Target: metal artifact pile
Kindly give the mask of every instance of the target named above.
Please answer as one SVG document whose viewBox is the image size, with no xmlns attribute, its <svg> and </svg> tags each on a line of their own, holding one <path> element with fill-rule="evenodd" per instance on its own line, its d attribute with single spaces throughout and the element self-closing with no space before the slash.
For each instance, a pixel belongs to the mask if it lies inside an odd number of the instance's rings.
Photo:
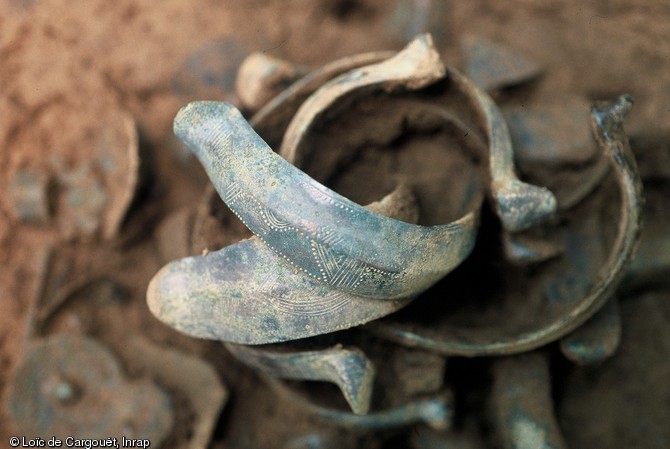
<svg viewBox="0 0 670 449">
<path fill-rule="evenodd" d="M 376 52 L 350 56 L 311 70 L 255 52 L 242 61 L 241 49 L 223 64 L 218 48 L 231 50 L 226 40 L 208 45 L 188 60 L 189 70 L 217 73 L 225 87 L 236 85 L 235 103 L 197 102 L 184 106 L 175 119 L 174 132 L 200 160 L 212 183 L 198 205 L 168 212 L 140 249 L 132 244 L 143 236 L 120 231 L 132 209 L 149 209 L 136 201 L 147 181 L 133 119 L 122 111 L 100 125 L 92 159 L 74 171 L 63 166 L 56 173 L 21 172 L 10 182 L 9 201 L 18 220 L 40 226 L 56 221 L 63 238 L 83 242 L 81 247 L 46 247 L 36 258 L 37 281 L 28 314 L 24 356 L 8 380 L 5 407 L 17 430 L 28 437 L 75 435 L 93 439 L 103 435 L 151 440 L 151 447 L 264 447 L 263 432 L 279 439 L 284 448 L 380 447 L 394 441 L 416 449 L 444 447 L 565 447 L 578 440 L 582 447 L 608 447 L 622 428 L 633 442 L 648 439 L 647 427 L 664 428 L 665 422 L 634 423 L 639 406 L 615 413 L 627 399 L 643 393 L 652 410 L 663 409 L 665 398 L 644 388 L 655 378 L 670 373 L 668 331 L 660 330 L 665 297 L 654 287 L 667 282 L 670 249 L 663 186 L 668 175 L 656 166 L 640 170 L 663 181 L 647 185 L 646 227 L 635 259 L 643 208 L 640 177 L 622 125 L 633 101 L 627 96 L 589 107 L 585 99 L 564 97 L 550 105 L 514 100 L 526 85 L 542 82 L 542 67 L 509 49 L 475 37 L 464 40 L 465 75 L 443 63 L 430 35 L 417 37 L 399 52 Z M 126 331 L 128 287 L 115 275 L 136 269 L 154 270 L 163 262 L 146 291 L 149 309 L 160 321 L 189 336 L 220 341 L 239 364 L 185 354 Z M 244 366 L 254 369 L 275 393 L 268 399 Z M 47 190 L 52 183 L 59 184 L 58 213 L 53 212 Z M 174 88 L 186 89 L 198 79 L 181 74 Z M 229 396 L 221 376 L 235 396 L 225 415 L 219 415 Z M 241 61 L 235 84 L 231 63 Z M 585 425 L 598 414 L 606 424 Z M 264 429 L 239 430 L 262 421 Z M 93 261 L 104 258 L 108 264 L 99 270 Z M 276 403 L 274 415 L 263 408 Z"/>
<path fill-rule="evenodd" d="M 500 109 L 483 88 L 494 91 L 539 77 L 540 67 L 505 52 L 506 67 L 496 63 L 497 47 L 480 41 L 469 42 L 472 58 L 467 77 L 442 63 L 429 35 L 421 35 L 398 53 L 368 53 L 345 58 L 310 72 L 255 53 L 242 64 L 237 81 L 238 95 L 252 116 L 248 123 L 236 108 L 226 103 L 196 102 L 183 107 L 175 119 L 175 133 L 198 157 L 214 185 L 205 195 L 195 221 L 191 244 L 208 249 L 201 255 L 169 262 L 151 281 L 147 296 L 150 309 L 159 319 L 187 335 L 223 341 L 233 356 L 262 373 L 279 396 L 290 399 L 318 418 L 346 427 L 355 434 L 420 424 L 411 444 L 420 449 L 458 442 L 479 448 L 484 442 L 453 400 L 458 394 L 443 383 L 451 356 L 509 356 L 492 360 L 490 414 L 496 441 L 503 447 L 567 447 L 555 418 L 549 368 L 555 341 L 566 358 L 578 364 L 599 363 L 613 355 L 620 343 L 621 322 L 615 293 L 631 261 L 640 234 L 642 201 L 640 178 L 622 126 L 633 100 L 626 96 L 590 107 L 575 99 L 559 105 Z M 330 447 L 341 443 L 340 436 L 316 434 L 289 447 Z M 366 169 L 388 169 L 386 186 L 364 186 Z M 417 160 L 440 167 L 442 177 L 423 176 Z M 346 404 L 321 385 L 295 381 L 324 381 L 337 385 Z M 543 186 L 519 180 L 515 160 L 525 178 Z M 336 188 L 365 207 L 324 186 Z M 589 120 L 597 145 L 589 139 Z M 381 156 L 366 162 L 366 152 Z M 486 66 L 482 53 L 493 63 Z"/>
</svg>

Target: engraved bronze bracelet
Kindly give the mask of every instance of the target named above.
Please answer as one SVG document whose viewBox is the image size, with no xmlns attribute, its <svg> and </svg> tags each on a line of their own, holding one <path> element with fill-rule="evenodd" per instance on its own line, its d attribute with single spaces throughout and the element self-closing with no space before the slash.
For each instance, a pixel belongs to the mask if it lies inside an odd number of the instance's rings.
<svg viewBox="0 0 670 449">
<path fill-rule="evenodd" d="M 474 243 L 473 232 L 479 218 L 474 210 L 453 223 L 428 227 L 404 223 L 369 211 L 318 183 L 280 157 L 258 136 L 235 108 L 221 103 L 195 102 L 184 107 L 175 118 L 175 132 L 197 155 L 223 199 L 248 228 L 283 258 L 308 275 L 340 290 L 371 298 L 394 299 L 415 295 L 429 287 L 458 265 L 469 253 Z M 429 37 L 423 35 L 390 60 L 344 74 L 327 83 L 303 105 L 291 124 L 282 145 L 282 152 L 292 160 L 300 161 L 297 137 L 322 109 L 348 93 L 374 87 L 392 90 L 400 86 L 419 88 L 443 78 L 445 71 Z M 491 191 L 504 225 L 512 231 L 523 229 L 551 216 L 557 206 L 554 197 L 548 190 L 519 181 L 514 174 L 509 134 L 500 113 L 489 97 L 456 72 L 452 72 L 452 78 L 473 101 L 481 115 L 485 118 L 490 148 Z"/>
<path fill-rule="evenodd" d="M 276 154 L 256 134 L 236 109 L 226 104 L 201 102 L 191 104 L 182 109 L 175 120 L 176 133 L 194 150 L 210 175 L 218 192 L 230 208 L 254 234 L 292 265 L 316 279 L 345 292 L 380 299 L 395 299 L 408 297 L 423 291 L 458 265 L 472 250 L 478 215 L 475 210 L 453 223 L 429 227 L 410 224 L 374 213 L 323 186 Z"/>
<path fill-rule="evenodd" d="M 259 344 L 283 341 L 331 332 L 361 324 L 388 314 L 404 306 L 410 299 L 371 301 L 360 296 L 336 289 L 297 270 L 260 241 L 256 236 L 247 240 L 206 255 L 186 258 L 168 264 L 154 278 L 149 287 L 147 296 L 149 307 L 158 318 L 179 330 L 193 336 L 246 344 Z M 373 206 L 374 213 L 346 200 L 353 207 L 376 219 L 391 220 L 378 214 L 392 215 L 400 220 L 409 221 L 417 217 L 402 216 L 403 209 L 411 209 L 412 196 L 406 188 L 399 188 L 384 200 Z M 464 234 L 456 249 L 454 266 L 466 257 L 473 242 L 481 197 L 476 192 L 471 199 L 470 213 L 460 220 L 465 224 L 446 225 L 449 230 L 460 229 Z M 271 151 L 235 111 L 236 120 L 223 127 L 238 126 L 244 129 L 238 138 L 257 143 L 272 156 Z M 224 175 L 219 159 L 213 158 L 205 165 L 215 183 Z M 433 54 L 415 46 L 412 53 L 405 53 L 404 57 L 419 63 L 423 60 L 415 57 L 417 51 L 429 59 L 436 60 Z M 275 163 L 292 173 L 299 171 L 277 156 Z M 230 106 L 214 103 L 204 103 L 206 107 L 234 111 Z M 177 119 L 176 127 L 191 125 L 186 121 Z M 392 220 L 399 227 L 413 226 L 408 223 Z M 215 122 L 210 125 L 218 129 L 217 117 L 209 117 Z M 319 185 L 302 173 L 302 177 L 312 184 Z M 235 167 L 239 169 L 245 165 L 238 160 Z M 402 87 L 404 81 L 396 81 L 396 87 Z M 237 147 L 247 148 L 241 139 Z M 274 182 L 286 182 L 274 175 Z M 198 126 L 197 117 L 191 117 L 192 121 Z M 241 198 L 232 194 L 234 203 Z M 207 137 L 209 130 L 200 130 Z"/>
<path fill-rule="evenodd" d="M 287 261 L 310 276 L 343 291 L 362 296 L 381 299 L 405 298 L 423 291 L 459 264 L 469 253 L 474 243 L 474 231 L 479 219 L 475 210 L 453 223 L 429 227 L 409 224 L 371 212 L 320 184 L 275 153 L 256 133 L 236 109 L 223 103 L 195 102 L 183 107 L 175 119 L 175 132 L 196 154 L 210 176 L 220 196 L 250 230 Z M 396 56 L 384 62 L 342 75 L 331 82 L 344 83 L 343 90 L 383 83 L 388 89 L 404 85 L 410 88 L 420 88 L 443 77 L 444 69 L 431 42 L 425 37 L 416 40 Z"/>
</svg>

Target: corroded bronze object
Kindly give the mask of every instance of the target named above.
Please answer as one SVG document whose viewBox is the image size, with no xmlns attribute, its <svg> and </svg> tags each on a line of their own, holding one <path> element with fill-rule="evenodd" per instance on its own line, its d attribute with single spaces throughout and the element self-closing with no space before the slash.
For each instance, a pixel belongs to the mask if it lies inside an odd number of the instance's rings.
<svg viewBox="0 0 670 449">
<path fill-rule="evenodd" d="M 175 132 L 199 157 L 224 201 L 263 242 L 297 268 L 318 280 L 346 292 L 379 299 L 395 299 L 415 295 L 442 277 L 466 257 L 473 245 L 477 214 L 473 211 L 451 224 L 426 227 L 407 224 L 369 211 L 318 183 L 277 155 L 260 139 L 238 111 L 226 104 L 198 102 L 184 107 L 175 119 Z M 365 73 L 380 73 L 372 79 L 392 80 L 394 85 L 405 82 L 408 88 L 420 87 L 442 76 L 438 56 L 428 42 L 417 40 L 395 58 L 367 69 Z M 360 77 L 352 76 L 352 84 L 356 85 Z"/>
<path fill-rule="evenodd" d="M 374 366 L 361 350 L 356 348 L 347 349 L 340 347 L 335 347 L 324 350 L 285 352 L 280 352 L 264 349 L 248 347 L 240 345 L 226 344 L 226 348 L 237 358 L 246 364 L 264 373 L 277 378 L 300 380 L 325 381 L 332 382 L 338 386 L 355 414 L 365 414 L 369 410 L 375 371 Z"/>
<path fill-rule="evenodd" d="M 334 289 L 296 270 L 255 237 L 202 256 L 190 257 L 169 263 L 151 281 L 147 294 L 148 306 L 156 316 L 173 327 L 192 336 L 245 344 L 258 344 L 278 342 L 345 329 L 389 314 L 406 304 L 410 300 L 374 301 Z M 412 208 L 406 205 L 414 199 L 404 187 L 372 206 L 381 214 Z"/>
<path fill-rule="evenodd" d="M 89 338 L 62 335 L 51 337 L 32 346 L 21 364 L 13 374 L 8 385 L 7 409 L 20 432 L 30 437 L 56 436 L 63 439 L 67 436 L 95 439 L 113 437 L 130 436 L 131 430 L 136 438 L 149 439 L 158 445 L 167 437 L 172 426 L 174 417 L 170 399 L 162 389 L 147 380 L 131 382 L 124 380 L 118 361 L 104 346 Z M 100 412 L 101 403 L 107 409 L 105 413 Z"/>
<path fill-rule="evenodd" d="M 611 103 L 600 103 L 592 107 L 592 128 L 603 153 L 607 156 L 614 173 L 621 201 L 619 214 L 620 220 L 609 254 L 602 257 L 602 266 L 595 266 L 589 255 L 602 251 L 602 242 L 597 242 L 602 233 L 599 215 L 593 211 L 585 215 L 581 224 L 567 234 L 566 243 L 576 249 L 565 256 L 569 266 L 566 274 L 574 274 L 575 267 L 581 266 L 594 274 L 588 276 L 576 296 L 564 297 L 561 285 L 568 281 L 562 273 L 549 274 L 542 301 L 556 310 L 556 303 L 563 307 L 562 313 L 529 322 L 523 320 L 514 326 L 498 319 L 495 325 L 460 327 L 438 320 L 428 325 L 416 322 L 404 323 L 391 317 L 385 321 L 372 323 L 371 328 L 376 332 L 402 344 L 417 346 L 451 355 L 485 355 L 518 353 L 541 346 L 562 337 L 581 325 L 600 309 L 613 294 L 632 259 L 639 238 L 641 226 L 642 193 L 640 180 L 623 127 L 623 119 L 633 104 L 629 96 L 623 96 Z M 582 252 L 588 244 L 597 247 L 591 252 Z"/>
<path fill-rule="evenodd" d="M 247 344 L 259 344 L 290 340 L 345 329 L 386 315 L 404 306 L 409 300 L 367 301 L 359 295 L 341 291 L 339 287 L 354 276 L 345 269 L 351 265 L 351 261 L 330 257 L 326 268 L 338 285 L 333 286 L 300 272 L 280 258 L 257 238 L 257 236 L 218 251 L 173 262 L 164 267 L 153 279 L 148 290 L 148 304 L 155 315 L 177 329 L 194 336 Z M 368 206 L 370 213 L 342 197 L 345 205 L 377 222 L 388 223 L 400 230 L 391 237 L 408 251 L 418 252 L 405 241 L 406 231 L 424 233 L 428 244 L 446 247 L 453 243 L 451 251 L 443 254 L 453 260 L 435 271 L 442 272 L 465 258 L 474 238 L 475 226 L 481 197 L 476 179 L 469 181 L 470 197 L 465 206 L 467 213 L 463 219 L 449 225 L 432 227 L 414 226 L 408 223 L 417 220 L 409 189 L 401 186 L 379 203 Z M 404 58 L 413 63 L 424 61 L 424 53 L 433 62 L 435 53 L 415 44 L 412 51 L 404 53 Z M 468 130 L 452 116 L 437 112 L 427 106 L 419 106 L 442 122 L 449 123 L 468 135 Z M 393 243 L 380 238 L 372 229 L 361 230 L 361 234 L 383 246 L 393 249 Z M 283 207 L 294 215 L 302 213 L 303 208 L 296 208 L 294 199 L 274 207 Z M 221 168 L 215 160 L 208 166 L 213 180 L 220 179 Z M 346 239 L 332 232 L 322 237 L 328 243 L 339 242 L 341 246 Z M 345 210 L 316 198 L 318 204 L 342 214 Z M 239 117 L 235 122 L 246 133 L 254 132 Z M 414 77 L 396 82 L 394 86 L 419 83 Z M 386 279 L 386 290 L 398 288 L 391 279 Z M 243 208 L 244 204 L 237 194 L 232 200 Z M 266 218 L 275 215 L 268 209 L 262 213 Z M 217 117 L 210 117 L 213 126 L 218 128 Z M 303 175 L 318 190 L 324 189 Z M 334 223 L 319 216 L 319 223 Z M 252 142 L 263 143 L 253 133 Z M 438 234 L 450 235 L 451 239 L 438 238 Z M 287 180 L 277 178 L 276 184 L 284 184 Z M 423 258 L 415 263 L 430 265 Z M 279 158 L 280 165 L 289 168 L 288 164 Z M 324 213 L 317 208 L 313 210 L 317 216 Z M 369 80 L 362 79 L 358 85 L 365 85 Z M 385 219 L 383 215 L 394 217 L 398 220 Z M 328 255 L 327 248 L 317 253 Z M 309 257 L 313 257 L 315 249 L 311 248 Z M 225 106 L 212 104 L 208 106 L 220 108 Z M 183 120 L 182 126 L 186 127 L 189 121 Z M 362 223 L 357 223 L 355 229 L 361 228 Z M 387 253 L 380 250 L 377 257 Z M 356 244 L 350 248 L 358 252 Z"/>
<path fill-rule="evenodd" d="M 206 167 L 211 167 L 211 175 L 224 201 L 261 240 L 294 266 L 315 279 L 346 292 L 379 299 L 397 299 L 417 294 L 442 277 L 464 259 L 472 248 L 478 215 L 473 211 L 451 224 L 428 227 L 410 224 L 374 213 L 319 184 L 277 155 L 260 139 L 237 111 L 221 103 L 192 103 L 180 112 L 176 119 L 177 133 L 195 149 Z"/>
<path fill-rule="evenodd" d="M 623 120 L 632 103 L 629 97 L 595 105 L 591 111 L 592 128 L 602 155 L 590 148 L 582 120 L 575 118 L 563 126 L 580 131 L 574 137 L 587 152 L 573 150 L 571 142 L 558 142 L 562 131 L 542 128 L 545 124 L 519 113 L 511 134 L 500 108 L 473 81 L 440 63 L 429 36 L 420 36 L 396 56 L 376 52 L 338 61 L 303 77 L 268 103 L 247 123 L 237 109 L 223 103 L 195 102 L 182 109 L 175 120 L 175 133 L 197 154 L 222 199 L 255 236 L 219 250 L 169 263 L 153 278 L 148 293 L 149 307 L 161 320 L 190 335 L 223 340 L 232 356 L 259 371 L 278 394 L 318 418 L 350 428 L 379 430 L 420 423 L 442 431 L 451 425 L 451 397 L 444 389 L 445 355 L 506 355 L 525 352 L 562 338 L 559 349 L 575 364 L 598 363 L 614 354 L 620 339 L 619 313 L 613 294 L 633 254 L 640 229 L 641 187 L 623 128 Z M 390 169 L 397 189 L 381 201 L 362 207 L 324 186 L 346 172 L 349 163 L 376 145 L 400 152 L 397 142 L 424 132 L 433 139 L 447 128 L 478 153 L 468 161 L 475 167 L 483 160 L 485 168 L 459 171 L 457 193 L 448 188 L 452 219 L 438 221 L 422 200 L 426 187 Z M 553 413 L 548 362 L 544 354 L 536 353 L 493 361 L 493 420 L 503 447 L 539 444 L 565 447 Z M 405 346 L 404 351 L 432 355 L 431 370 L 413 385 L 397 375 L 395 391 L 375 374 L 388 370 L 366 338 Z M 497 246 L 484 265 L 466 267 L 466 283 L 453 299 L 450 281 L 458 272 L 440 280 L 471 255 L 484 189 L 490 203 Z M 579 161 L 580 171 L 558 194 L 530 182 L 543 177 L 517 173 L 514 159 L 553 169 Z M 517 277 L 492 295 L 467 298 L 475 276 L 503 262 L 502 274 Z M 338 132 L 354 124 L 356 114 L 389 133 L 372 136 L 367 144 L 342 136 L 343 163 L 328 138 L 340 143 Z M 321 398 L 318 385 L 307 390 L 300 380 L 335 383 L 350 407 L 336 397 Z M 356 330 L 290 344 L 284 342 L 350 328 L 399 311 L 393 315 Z M 602 209 L 614 199 L 619 205 L 619 226 L 609 226 L 616 214 Z M 515 155 L 512 136 L 531 137 Z M 413 359 L 385 352 L 384 357 L 399 365 Z M 538 143 L 561 144 L 555 149 L 533 152 Z M 563 117 L 566 108 L 556 108 L 546 117 Z M 254 349 L 241 344 L 283 343 Z M 542 185 L 555 186 L 559 175 Z"/>
</svg>

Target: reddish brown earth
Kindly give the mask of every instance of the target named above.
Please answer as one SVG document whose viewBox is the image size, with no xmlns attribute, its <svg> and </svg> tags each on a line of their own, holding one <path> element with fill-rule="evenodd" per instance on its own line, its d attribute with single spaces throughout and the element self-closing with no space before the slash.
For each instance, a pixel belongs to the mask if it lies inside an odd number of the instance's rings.
<svg viewBox="0 0 670 449">
<path fill-rule="evenodd" d="M 172 120 L 179 107 L 194 99 L 237 101 L 233 89 L 236 66 L 250 51 L 260 51 L 312 68 L 336 58 L 364 51 L 400 48 L 409 37 L 389 25 L 394 2 L 333 0 L 252 1 L 248 2 L 106 0 L 36 2 L 32 0 L 1 0 L 0 5 L 0 315 L 0 389 L 4 391 L 9 377 L 23 356 L 28 340 L 56 332 L 92 335 L 123 356 L 125 339 L 133 334 L 201 357 L 213 364 L 234 396 L 227 406 L 212 447 L 238 447 L 255 440 L 267 444 L 311 428 L 309 417 L 281 404 L 251 371 L 234 362 L 217 343 L 198 341 L 178 334 L 155 320 L 146 307 L 145 293 L 149 278 L 179 249 L 161 247 L 159 223 L 171 213 L 194 205 L 202 196 L 207 180 L 198 164 L 186 155 L 172 134 Z M 627 92 L 635 97 L 635 107 L 626 124 L 635 152 L 645 173 L 664 178 L 670 175 L 670 7 L 664 0 L 578 2 L 573 0 L 500 2 L 479 0 L 466 2 L 448 1 L 429 30 L 442 32 L 437 41 L 447 63 L 462 67 L 461 40 L 468 35 L 481 36 L 508 45 L 547 68 L 541 82 L 532 84 L 533 101 L 550 103 L 569 97 L 606 100 Z M 584 413 L 597 403 L 622 405 L 600 383 L 598 375 L 573 374 L 574 385 L 566 390 L 565 414 L 566 438 L 573 448 L 593 447 L 601 432 L 622 432 L 621 416 L 580 429 L 575 420 L 588 420 Z M 130 114 L 140 132 L 141 188 L 120 231 L 115 233 L 110 208 L 127 195 L 124 152 L 100 136 L 116 128 L 123 114 Z M 25 223 L 17 215 L 10 192 L 18 172 L 38 173 L 48 181 L 47 217 L 37 223 Z M 123 299 L 100 303 L 84 294 L 74 295 L 31 335 L 31 315 L 79 282 L 106 276 L 124 287 Z M 647 373 L 649 391 L 643 395 L 656 410 L 639 407 L 651 416 L 668 416 L 669 403 L 654 399 L 651 389 L 668 398 L 667 359 L 656 375 Z M 89 202 L 85 221 L 76 222 L 67 195 L 72 184 L 89 195 L 102 191 L 99 201 Z M 666 308 L 646 297 L 643 312 L 653 314 L 654 306 L 665 310 L 665 315 L 655 315 L 657 330 L 667 338 L 670 319 Z M 42 289 L 39 276 L 46 248 L 51 248 L 57 273 Z M 611 379 L 630 379 L 629 373 L 641 367 L 626 358 L 603 367 L 614 370 Z M 179 447 L 189 432 L 189 419 L 177 419 L 167 447 Z M 110 175 L 97 155 L 101 145 L 120 158 L 122 168 Z M 187 65 L 188 57 L 215 41 L 226 58 L 205 58 Z M 638 424 L 633 436 L 601 444 L 604 448 L 644 440 L 647 427 Z M 4 409 L 0 416 L 0 445 L 15 433 Z M 651 371 L 662 352 L 643 354 Z M 366 173 L 370 184 L 380 183 L 384 173 Z M 582 389 L 590 392 L 588 405 L 576 399 Z M 631 357 L 633 341 L 624 346 L 624 357 Z M 632 302 L 624 310 L 632 315 L 637 310 Z M 599 384 L 599 391 L 589 391 L 590 382 Z M 206 83 L 206 75 L 215 76 L 215 83 Z M 624 328 L 624 339 L 636 335 Z M 641 327 L 636 318 L 630 329 Z M 648 428 L 657 429 L 652 418 Z"/>
</svg>

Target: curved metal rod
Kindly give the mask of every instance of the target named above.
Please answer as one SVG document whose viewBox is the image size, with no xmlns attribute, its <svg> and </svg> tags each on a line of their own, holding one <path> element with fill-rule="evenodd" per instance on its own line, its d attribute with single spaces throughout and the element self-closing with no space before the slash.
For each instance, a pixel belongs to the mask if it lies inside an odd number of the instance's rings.
<svg viewBox="0 0 670 449">
<path fill-rule="evenodd" d="M 444 431 L 451 427 L 453 419 L 453 398 L 448 392 L 439 393 L 425 398 L 413 400 L 405 404 L 383 410 L 374 410 L 364 415 L 359 415 L 318 405 L 312 402 L 307 398 L 291 389 L 280 380 L 269 376 L 264 376 L 265 380 L 276 393 L 283 398 L 302 407 L 320 419 L 331 422 L 343 427 L 373 430 L 394 429 L 420 423 L 426 424 L 434 429 Z"/>
<path fill-rule="evenodd" d="M 491 178 L 490 192 L 496 212 L 506 230 L 512 232 L 522 231 L 547 220 L 555 213 L 557 205 L 555 197 L 548 189 L 523 182 L 518 179 L 515 172 L 514 158 L 510 134 L 506 123 L 500 111 L 490 96 L 481 90 L 470 80 L 455 70 L 448 69 L 448 78 L 453 81 L 460 90 L 466 94 L 479 114 L 482 121 L 485 125 L 490 150 L 489 159 L 489 170 Z"/>
<path fill-rule="evenodd" d="M 291 121 L 284 135 L 279 154 L 299 166 L 303 165 L 303 153 L 300 148 L 300 142 L 313 124 L 340 100 L 353 92 L 358 93 L 379 89 L 389 92 L 397 89 L 417 90 L 444 78 L 446 70 L 434 45 L 432 38 L 428 33 L 417 37 L 398 54 L 384 61 L 352 70 L 333 79 L 322 86 L 303 103 Z"/>
<path fill-rule="evenodd" d="M 322 381 L 331 382 L 338 386 L 354 413 L 358 415 L 366 414 L 369 410 L 375 374 L 375 369 L 373 364 L 359 348 L 347 349 L 336 347 L 324 350 L 285 352 L 278 352 L 265 349 L 247 347 L 227 343 L 226 347 L 231 354 L 247 365 L 271 376 L 282 379 Z"/>
<path fill-rule="evenodd" d="M 489 95 L 481 90 L 472 82 L 454 69 L 447 69 L 448 77 L 460 91 L 464 93 L 478 112 L 485 126 L 489 142 L 489 170 L 491 178 L 490 189 L 495 208 L 506 230 L 513 232 L 524 230 L 548 219 L 555 213 L 557 205 L 555 197 L 548 189 L 523 182 L 516 177 L 512 145 L 507 125 L 500 111 Z M 304 138 L 325 113 L 330 113 L 337 103 L 355 94 L 359 96 L 374 89 L 392 90 L 398 88 L 400 84 L 395 73 L 402 73 L 412 60 L 401 56 L 427 39 L 428 48 L 433 46 L 429 36 L 424 35 L 419 37 L 397 56 L 384 62 L 354 70 L 331 80 L 325 84 L 300 107 L 286 130 L 279 153 L 300 167 L 309 149 L 304 143 Z M 443 77 L 446 70 L 442 69 L 421 77 L 413 76 L 410 84 L 404 80 L 402 86 L 411 89 L 423 87 Z M 435 51 L 430 59 L 426 58 L 425 66 L 438 64 L 433 60 L 438 57 Z"/>
<path fill-rule="evenodd" d="M 298 80 L 280 93 L 254 114 L 249 120 L 252 126 L 263 136 L 277 126 L 281 131 L 282 136 L 285 130 L 283 126 L 278 126 L 278 122 L 283 122 L 284 117 L 292 117 L 306 98 L 329 80 L 343 73 L 359 67 L 378 63 L 392 57 L 397 53 L 390 51 L 378 51 L 353 55 L 334 61 L 314 70 Z"/>
</svg>

